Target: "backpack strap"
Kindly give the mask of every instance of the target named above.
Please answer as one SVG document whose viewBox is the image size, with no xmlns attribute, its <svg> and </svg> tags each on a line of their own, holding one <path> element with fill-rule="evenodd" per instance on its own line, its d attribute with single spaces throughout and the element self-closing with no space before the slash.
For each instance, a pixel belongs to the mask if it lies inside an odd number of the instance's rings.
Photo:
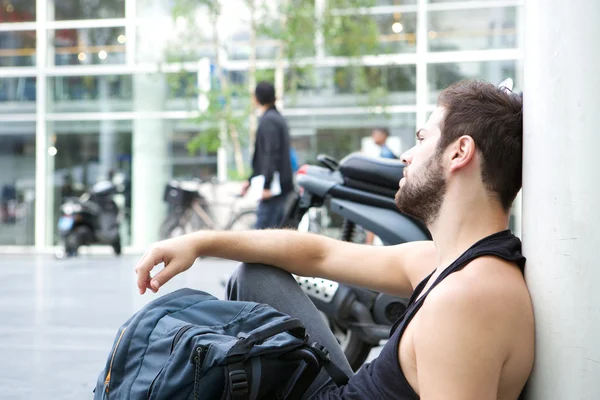
<svg viewBox="0 0 600 400">
<path fill-rule="evenodd" d="M 310 349 L 319 357 L 325 370 L 336 384 L 338 387 L 348 384 L 349 378 L 336 364 L 331 361 L 330 355 L 328 349 L 318 343 L 315 342 L 310 345 Z"/>
<path fill-rule="evenodd" d="M 250 398 L 249 386 L 248 377 L 245 366 L 242 362 L 238 362 L 227 366 L 227 384 L 229 388 L 229 392 L 232 400 L 249 400 Z"/>
<path fill-rule="evenodd" d="M 281 322 L 279 322 L 258 331 L 248 336 L 244 334 L 237 335 L 241 339 L 233 346 L 232 346 L 227 355 L 226 360 L 229 363 L 239 359 L 244 359 L 254 345 L 262 342 L 267 339 L 280 333 L 288 331 L 293 335 L 300 338 L 305 338 L 305 329 L 302 323 L 299 319 L 292 318 Z"/>
</svg>

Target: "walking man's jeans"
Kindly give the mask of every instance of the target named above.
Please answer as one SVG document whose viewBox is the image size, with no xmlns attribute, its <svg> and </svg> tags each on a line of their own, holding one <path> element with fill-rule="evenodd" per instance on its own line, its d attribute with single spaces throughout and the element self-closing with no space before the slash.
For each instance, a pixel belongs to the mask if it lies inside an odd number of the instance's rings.
<svg viewBox="0 0 600 400">
<path fill-rule="evenodd" d="M 352 370 L 345 357 L 342 350 L 323 317 L 309 298 L 301 289 L 291 274 L 278 268 L 260 264 L 241 264 L 234 272 L 229 281 L 226 288 L 226 296 L 227 300 L 251 301 L 270 305 L 278 310 L 302 321 L 310 337 L 311 342 L 315 341 L 329 349 L 331 360 L 349 376 L 353 375 Z M 310 396 L 330 380 L 324 369 L 311 387 L 305 397 Z"/>
<path fill-rule="evenodd" d="M 261 200 L 258 206 L 257 213 L 257 220 L 255 229 L 263 229 L 276 228 L 280 227 L 285 211 L 288 195 L 286 193 L 266 200 Z"/>
</svg>

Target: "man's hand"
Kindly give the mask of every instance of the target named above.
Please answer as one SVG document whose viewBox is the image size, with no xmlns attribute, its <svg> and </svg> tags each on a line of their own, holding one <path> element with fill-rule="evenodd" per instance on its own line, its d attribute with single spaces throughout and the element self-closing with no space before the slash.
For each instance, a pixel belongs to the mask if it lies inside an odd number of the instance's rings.
<svg viewBox="0 0 600 400">
<path fill-rule="evenodd" d="M 250 186 L 250 182 L 248 181 L 247 181 L 243 183 L 241 191 L 241 196 L 245 196 L 246 195 L 248 191 Z"/>
<path fill-rule="evenodd" d="M 163 285 L 176 275 L 190 268 L 198 256 L 195 245 L 197 245 L 197 237 L 193 234 L 191 235 L 186 235 L 156 243 L 142 258 L 138 263 L 136 270 L 138 276 L 137 281 L 137 285 L 141 294 L 144 294 L 148 288 L 153 292 L 157 292 Z M 164 268 L 151 279 L 150 273 L 154 267 L 160 263 L 164 263 Z"/>
<path fill-rule="evenodd" d="M 262 200 L 267 200 L 273 197 L 271 190 L 267 189 L 263 189 L 262 198 Z"/>
</svg>

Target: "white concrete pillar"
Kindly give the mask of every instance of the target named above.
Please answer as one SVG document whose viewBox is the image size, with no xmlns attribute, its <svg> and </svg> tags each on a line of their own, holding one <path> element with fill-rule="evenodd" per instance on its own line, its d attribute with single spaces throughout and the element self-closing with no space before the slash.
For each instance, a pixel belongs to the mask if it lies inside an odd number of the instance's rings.
<svg viewBox="0 0 600 400">
<path fill-rule="evenodd" d="M 597 109 L 600 105 L 600 55 L 598 51 L 600 2 L 584 0 L 529 0 L 525 2 L 526 9 L 524 105 L 524 159 L 523 226 L 524 253 L 527 258 L 526 278 L 533 299 L 536 322 L 536 355 L 534 371 L 526 394 L 529 400 L 570 399 L 591 400 L 600 398 L 600 261 L 598 250 L 600 243 L 600 169 L 598 165 L 600 113 Z"/>
<path fill-rule="evenodd" d="M 166 207 L 163 201 L 164 188 L 170 176 L 169 159 L 169 136 L 165 120 L 157 118 L 134 119 L 133 128 L 132 151 L 132 243 L 134 248 L 144 248 L 159 239 L 159 228 L 165 216 Z M 161 63 L 164 52 L 165 31 L 168 27 L 156 27 L 156 17 L 169 15 L 168 3 L 161 0 L 138 0 L 137 9 L 144 22 L 138 26 L 137 47 L 137 62 L 142 63 Z M 167 92 L 165 76 L 161 73 L 134 75 L 134 111 L 150 113 L 164 111 Z M 151 19 L 154 23 L 149 23 Z"/>
<path fill-rule="evenodd" d="M 109 171 L 115 167 L 116 161 L 116 124 L 114 120 L 100 120 L 99 137 L 99 146 L 100 176 L 107 177 Z M 98 76 L 99 108 L 100 112 L 110 112 L 110 91 L 108 77 L 106 76 Z"/>
</svg>

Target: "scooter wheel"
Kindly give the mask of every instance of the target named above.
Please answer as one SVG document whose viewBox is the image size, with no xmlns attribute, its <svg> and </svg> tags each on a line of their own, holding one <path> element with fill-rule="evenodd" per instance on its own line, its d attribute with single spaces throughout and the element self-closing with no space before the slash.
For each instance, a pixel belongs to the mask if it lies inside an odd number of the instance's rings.
<svg viewBox="0 0 600 400">
<path fill-rule="evenodd" d="M 333 320 L 331 318 L 327 318 L 332 332 L 340 345 L 352 369 L 355 373 L 362 366 L 368 357 L 373 347 L 377 346 L 364 341 L 358 335 L 350 329 L 347 329 L 340 326 Z"/>
<path fill-rule="evenodd" d="M 121 242 L 120 239 L 119 240 L 112 244 L 113 252 L 114 250 L 115 255 L 120 256 L 122 252 Z"/>
</svg>

